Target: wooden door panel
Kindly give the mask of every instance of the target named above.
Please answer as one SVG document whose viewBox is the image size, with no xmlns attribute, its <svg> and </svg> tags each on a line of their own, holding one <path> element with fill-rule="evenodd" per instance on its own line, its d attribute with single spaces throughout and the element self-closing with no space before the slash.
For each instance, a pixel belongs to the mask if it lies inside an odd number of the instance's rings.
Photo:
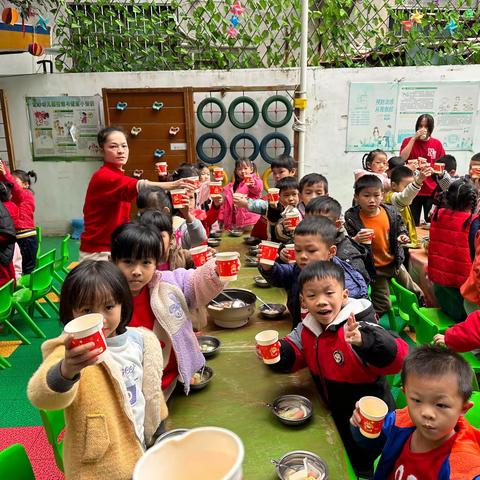
<svg viewBox="0 0 480 480">
<path fill-rule="evenodd" d="M 160 92 L 156 93 L 147 91 L 143 93 L 139 91 L 135 93 L 113 93 L 109 95 L 109 104 L 110 108 L 115 107 L 118 102 L 127 102 L 128 106 L 127 109 L 133 107 L 144 107 L 152 109 L 152 104 L 155 102 L 161 102 L 164 104 L 164 108 L 171 107 L 179 107 L 184 108 L 184 97 L 183 92 L 179 93 L 173 92 Z"/>
<path fill-rule="evenodd" d="M 135 123 L 123 123 L 121 124 L 127 134 L 129 134 L 129 143 L 137 140 L 152 139 L 163 139 L 172 143 L 179 142 L 186 142 L 186 135 L 187 137 L 186 126 L 184 123 L 175 123 L 149 124 L 145 124 L 140 121 Z M 133 127 L 139 127 L 143 129 L 137 137 L 130 134 Z M 176 135 L 170 135 L 169 133 L 170 127 L 176 127 L 180 129 Z"/>
<path fill-rule="evenodd" d="M 142 140 L 138 138 L 133 139 L 129 139 L 129 144 L 130 150 L 134 149 L 137 153 L 146 153 L 150 152 L 153 156 L 153 152 L 157 149 L 163 149 L 168 154 L 172 153 L 174 154 L 177 152 L 182 150 L 170 150 L 170 144 L 182 143 L 186 143 L 185 139 L 182 140 L 180 139 L 173 141 L 169 139 L 162 139 Z"/>
</svg>

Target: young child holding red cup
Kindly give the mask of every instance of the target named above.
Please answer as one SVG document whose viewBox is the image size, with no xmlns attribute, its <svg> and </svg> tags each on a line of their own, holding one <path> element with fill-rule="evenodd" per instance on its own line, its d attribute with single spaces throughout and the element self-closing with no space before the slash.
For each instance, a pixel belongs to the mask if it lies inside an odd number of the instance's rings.
<svg viewBox="0 0 480 480">
<path fill-rule="evenodd" d="M 42 346 L 43 362 L 28 383 L 28 397 L 36 408 L 51 410 L 64 409 L 66 424 L 63 448 L 65 478 L 79 478 L 83 476 L 106 479 L 131 478 L 136 463 L 146 449 L 154 443 L 156 431 L 168 413 L 161 387 L 163 367 L 162 349 L 155 335 L 146 329 L 129 328 L 133 310 L 131 294 L 127 280 L 118 268 L 110 262 L 86 260 L 73 269 L 66 277 L 62 287 L 60 302 L 60 320 L 65 326 L 65 330 L 75 332 L 48 340 Z M 68 328 L 73 323 L 81 324 L 82 320 L 94 333 L 86 337 L 87 331 Z M 100 326 L 89 321 L 95 317 L 100 319 Z M 94 461 L 84 462 L 86 451 Z M 103 333 L 99 330 L 103 325 Z"/>
<path fill-rule="evenodd" d="M 381 427 L 380 435 L 375 438 L 366 436 L 359 431 L 362 423 L 361 406 L 357 404 L 351 419 L 353 437 L 359 446 L 365 449 L 382 448 L 382 453 L 375 470 L 374 480 L 395 479 L 419 479 L 423 480 L 454 479 L 480 479 L 480 432 L 469 424 L 464 415 L 473 405 L 471 401 L 473 372 L 468 363 L 458 354 L 441 346 L 423 345 L 410 352 L 404 362 L 401 375 L 407 406 L 388 413 Z"/>
<path fill-rule="evenodd" d="M 375 312 L 369 300 L 349 298 L 345 285 L 345 277 L 342 267 L 328 261 L 318 261 L 307 265 L 299 275 L 299 287 L 302 304 L 308 311 L 308 315 L 284 338 L 280 340 L 280 359 L 268 365 L 273 371 L 290 372 L 307 367 L 311 373 L 322 397 L 330 409 L 335 423 L 356 473 L 361 474 L 369 473 L 381 449 L 366 450 L 358 447 L 352 436 L 349 421 L 356 402 L 366 395 L 381 397 L 388 405 L 391 411 L 395 405 L 385 376 L 399 372 L 404 358 L 408 351 L 408 346 L 403 340 L 376 324 Z"/>
</svg>

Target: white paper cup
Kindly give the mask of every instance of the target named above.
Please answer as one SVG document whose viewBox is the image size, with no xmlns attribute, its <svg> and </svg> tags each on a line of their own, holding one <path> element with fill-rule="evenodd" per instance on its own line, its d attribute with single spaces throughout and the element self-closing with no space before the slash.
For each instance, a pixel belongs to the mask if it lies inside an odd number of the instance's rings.
<svg viewBox="0 0 480 480">
<path fill-rule="evenodd" d="M 71 343 L 72 347 L 93 342 L 94 346 L 89 351 L 101 349 L 101 353 L 97 357 L 96 363 L 102 362 L 107 348 L 106 341 L 103 330 L 103 325 L 104 319 L 103 315 L 96 313 L 81 316 L 74 319 L 65 325 L 64 332 L 73 336 Z"/>
<path fill-rule="evenodd" d="M 361 418 L 360 427 L 360 431 L 362 435 L 368 438 L 376 438 L 380 435 L 384 419 L 388 412 L 388 406 L 382 399 L 372 396 L 364 396 L 359 401 L 359 409 Z"/>
<path fill-rule="evenodd" d="M 369 238 L 368 239 L 361 242 L 362 244 L 366 244 L 370 245 L 371 244 L 374 237 L 374 230 L 372 229 L 366 228 L 362 228 L 359 233 L 367 233 L 369 234 Z"/>
</svg>

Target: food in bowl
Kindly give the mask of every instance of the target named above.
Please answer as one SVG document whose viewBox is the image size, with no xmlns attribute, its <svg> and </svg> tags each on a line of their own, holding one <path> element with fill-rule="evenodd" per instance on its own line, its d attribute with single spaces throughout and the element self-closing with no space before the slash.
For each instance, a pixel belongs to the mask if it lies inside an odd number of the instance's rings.
<svg viewBox="0 0 480 480">
<path fill-rule="evenodd" d="M 257 286 L 261 288 L 266 288 L 270 287 L 270 286 L 267 280 L 266 280 L 260 275 L 258 275 L 254 277 L 254 281 Z"/>
<path fill-rule="evenodd" d="M 206 359 L 212 356 L 217 352 L 219 348 L 221 343 L 219 339 L 215 337 L 211 336 L 199 336 L 197 339 L 201 351 Z"/>
<path fill-rule="evenodd" d="M 305 418 L 308 414 L 306 407 L 302 406 L 296 407 L 292 406 L 288 406 L 283 408 L 278 409 L 277 412 L 279 416 L 285 419 L 293 420 L 297 420 Z"/>
<path fill-rule="evenodd" d="M 287 425 L 294 426 L 300 425 L 308 421 L 312 417 L 313 411 L 313 405 L 309 399 L 300 395 L 283 395 L 274 400 L 271 406 L 274 414 L 278 419 L 281 422 Z"/>
<path fill-rule="evenodd" d="M 204 366 L 202 369 L 195 373 L 190 380 L 190 388 L 193 390 L 198 390 L 202 389 L 208 385 L 211 380 L 213 376 L 213 371 L 209 366 Z"/>
<path fill-rule="evenodd" d="M 273 319 L 280 318 L 286 311 L 286 306 L 282 304 L 270 304 L 270 303 L 266 305 L 262 305 L 258 308 L 263 318 L 269 319 Z"/>
<path fill-rule="evenodd" d="M 276 471 L 277 475 L 280 480 L 328 480 L 328 469 L 326 463 L 317 455 L 308 451 L 297 450 L 287 453 L 279 461 L 273 461 L 276 465 Z"/>
<path fill-rule="evenodd" d="M 208 246 L 213 247 L 215 247 L 214 248 L 219 246 L 221 242 L 221 239 L 219 238 L 209 238 L 207 242 Z"/>
</svg>

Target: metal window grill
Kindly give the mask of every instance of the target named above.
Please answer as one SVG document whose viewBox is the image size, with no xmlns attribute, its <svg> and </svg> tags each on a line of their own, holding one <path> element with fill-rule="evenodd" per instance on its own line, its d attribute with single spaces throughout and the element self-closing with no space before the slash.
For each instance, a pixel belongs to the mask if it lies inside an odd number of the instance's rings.
<svg viewBox="0 0 480 480">
<path fill-rule="evenodd" d="M 232 39 L 227 33 L 232 15 L 230 8 L 235 1 L 196 0 L 144 1 L 125 0 L 121 2 L 110 0 L 99 0 L 95 2 L 75 2 L 67 4 L 63 14 L 58 14 L 56 29 L 57 42 L 62 48 L 63 69 L 73 71 L 105 71 L 148 70 L 260 68 L 298 66 L 300 38 L 300 0 L 241 0 L 246 10 L 238 19 L 238 35 Z M 480 14 L 477 0 L 310 0 L 309 29 L 309 65 L 333 67 L 452 64 L 480 63 Z"/>
</svg>

